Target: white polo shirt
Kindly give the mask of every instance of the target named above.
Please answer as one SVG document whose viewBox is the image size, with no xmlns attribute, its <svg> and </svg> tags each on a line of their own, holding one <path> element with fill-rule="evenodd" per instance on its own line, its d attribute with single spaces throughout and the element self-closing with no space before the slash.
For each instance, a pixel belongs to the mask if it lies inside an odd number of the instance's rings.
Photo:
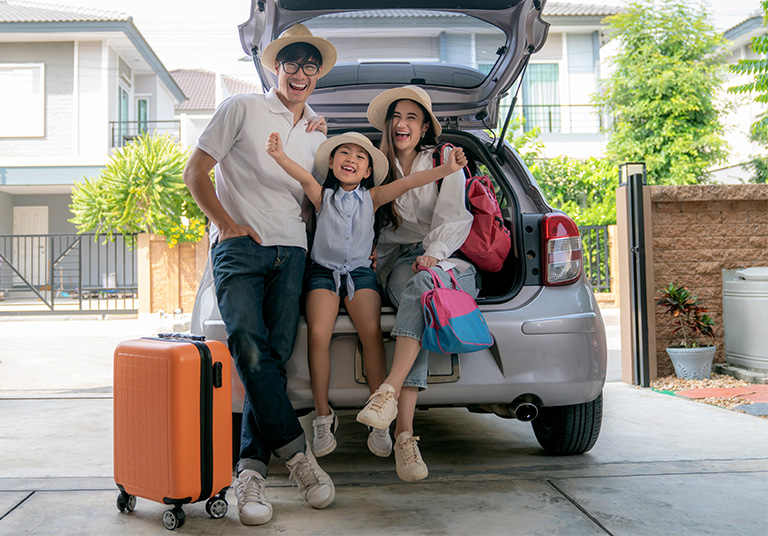
<svg viewBox="0 0 768 536">
<path fill-rule="evenodd" d="M 314 159 L 318 146 L 327 138 L 320 131 L 306 132 L 306 120 L 317 115 L 306 103 L 302 119 L 294 126 L 292 112 L 281 102 L 274 88 L 266 94 L 249 94 L 230 97 L 219 106 L 210 122 L 200 137 L 196 146 L 216 160 L 216 194 L 223 206 L 237 224 L 251 226 L 261 237 L 265 246 L 295 246 L 307 249 L 305 226 L 301 216 L 301 205 L 304 195 L 301 185 L 286 173 L 265 150 L 266 140 L 271 132 L 279 132 L 285 153 L 308 171 L 314 172 Z M 212 227 L 211 238 L 214 241 L 219 232 Z"/>
</svg>

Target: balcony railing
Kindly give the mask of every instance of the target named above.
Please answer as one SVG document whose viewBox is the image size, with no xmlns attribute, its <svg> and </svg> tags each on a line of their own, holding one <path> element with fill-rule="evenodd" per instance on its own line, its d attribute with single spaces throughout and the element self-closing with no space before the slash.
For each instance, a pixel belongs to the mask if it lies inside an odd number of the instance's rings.
<svg viewBox="0 0 768 536">
<path fill-rule="evenodd" d="M 111 136 L 111 147 L 122 147 L 142 134 L 147 133 L 161 135 L 167 133 L 180 140 L 180 121 L 176 120 L 166 120 L 162 121 L 109 121 Z"/>
<path fill-rule="evenodd" d="M 571 105 L 517 105 L 515 112 L 515 117 L 522 115 L 525 119 L 525 132 L 538 127 L 542 134 L 548 133 L 571 134 L 598 134 L 611 124 L 610 117 L 598 106 L 586 104 L 575 104 Z M 502 108 L 500 116 L 505 117 L 506 109 Z"/>
</svg>

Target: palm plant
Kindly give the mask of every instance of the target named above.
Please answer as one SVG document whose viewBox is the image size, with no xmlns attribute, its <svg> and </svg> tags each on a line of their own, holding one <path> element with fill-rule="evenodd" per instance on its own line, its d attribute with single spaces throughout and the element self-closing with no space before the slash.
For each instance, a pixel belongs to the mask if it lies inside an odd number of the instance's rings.
<svg viewBox="0 0 768 536">
<path fill-rule="evenodd" d="M 687 287 L 671 283 L 660 290 L 660 295 L 656 298 L 657 304 L 666 308 L 664 312 L 673 318 L 673 324 L 677 327 L 673 330 L 673 334 L 682 333 L 682 341 L 675 347 L 686 348 L 696 348 L 706 346 L 712 346 L 712 344 L 702 344 L 701 338 L 706 337 L 712 339 L 715 335 L 714 328 L 716 324 L 708 314 L 709 310 L 701 305 L 700 299 L 691 295 Z"/>
</svg>

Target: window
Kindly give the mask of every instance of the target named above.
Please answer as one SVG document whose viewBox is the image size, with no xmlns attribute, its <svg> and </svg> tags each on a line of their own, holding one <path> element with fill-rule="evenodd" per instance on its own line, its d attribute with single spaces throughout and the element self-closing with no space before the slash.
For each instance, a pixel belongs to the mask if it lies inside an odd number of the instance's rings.
<svg viewBox="0 0 768 536">
<path fill-rule="evenodd" d="M 0 64 L 0 119 L 0 137 L 43 137 L 45 133 L 45 89 L 44 64 Z"/>
<path fill-rule="evenodd" d="M 559 64 L 530 64 L 525 75 L 522 90 L 522 109 L 525 120 L 525 132 L 537 127 L 543 132 L 561 132 L 559 94 Z"/>
<path fill-rule="evenodd" d="M 136 106 L 138 126 L 138 133 L 141 134 L 147 131 L 149 115 L 149 99 L 144 97 L 145 98 L 138 98 L 136 102 Z"/>
<path fill-rule="evenodd" d="M 129 108 L 129 95 L 127 90 L 120 85 L 118 87 L 118 97 L 117 118 L 118 122 L 119 136 L 124 139 L 128 134 Z"/>
</svg>

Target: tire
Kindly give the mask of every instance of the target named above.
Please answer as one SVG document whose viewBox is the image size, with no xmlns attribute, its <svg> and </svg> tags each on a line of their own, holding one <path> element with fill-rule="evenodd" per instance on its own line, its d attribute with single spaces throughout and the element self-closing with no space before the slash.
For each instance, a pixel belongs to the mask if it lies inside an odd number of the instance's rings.
<svg viewBox="0 0 768 536">
<path fill-rule="evenodd" d="M 178 519 L 174 510 L 167 510 L 163 513 L 162 520 L 164 527 L 168 530 L 173 530 L 180 526 L 179 519 Z"/>
<path fill-rule="evenodd" d="M 532 421 L 533 430 L 540 445 L 548 453 L 558 455 L 569 455 L 582 454 L 593 448 L 599 436 L 602 420 L 603 399 L 602 392 L 595 400 L 586 403 L 562 406 L 540 408 L 538 417 Z"/>
</svg>

